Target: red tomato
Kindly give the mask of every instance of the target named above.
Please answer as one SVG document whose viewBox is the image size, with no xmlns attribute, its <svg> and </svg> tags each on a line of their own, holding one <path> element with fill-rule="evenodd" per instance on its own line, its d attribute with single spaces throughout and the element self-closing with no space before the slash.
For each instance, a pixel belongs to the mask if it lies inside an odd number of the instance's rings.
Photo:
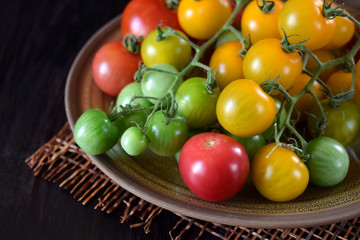
<svg viewBox="0 0 360 240">
<path fill-rule="evenodd" d="M 96 53 L 92 62 L 92 71 L 94 80 L 98 87 L 105 93 L 111 96 L 117 96 L 123 87 L 130 83 L 134 81 L 133 75 L 138 69 L 138 64 L 141 59 L 140 54 L 133 54 L 128 51 L 123 45 L 122 41 L 116 41 L 114 42 L 107 43 L 100 48 Z"/>
<path fill-rule="evenodd" d="M 130 34 L 134 34 L 137 38 L 141 36 L 145 37 L 160 24 L 163 26 L 167 26 L 178 30 L 182 30 L 178 22 L 176 10 L 171 10 L 167 8 L 165 0 L 131 0 L 127 5 L 123 12 L 121 23 L 121 31 L 123 36 Z"/>
<path fill-rule="evenodd" d="M 179 161 L 179 167 L 180 173 L 185 183 L 192 192 L 202 199 L 209 201 L 222 201 L 231 198 L 241 190 L 247 180 L 249 173 L 249 161 L 248 156 L 243 146 L 233 138 L 224 134 L 209 132 L 198 134 L 189 139 L 184 145 L 181 151 Z"/>
</svg>

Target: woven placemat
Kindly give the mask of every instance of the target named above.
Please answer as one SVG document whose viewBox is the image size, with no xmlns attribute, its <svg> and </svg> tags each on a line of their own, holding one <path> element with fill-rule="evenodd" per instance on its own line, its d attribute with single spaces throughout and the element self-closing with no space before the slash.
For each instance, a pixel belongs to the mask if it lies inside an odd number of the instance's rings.
<svg viewBox="0 0 360 240">
<path fill-rule="evenodd" d="M 33 171 L 35 176 L 40 176 L 49 181 L 56 183 L 61 187 L 69 190 L 70 194 L 78 201 L 84 205 L 94 204 L 94 208 L 110 214 L 116 209 L 120 209 L 120 222 L 126 222 L 129 218 L 138 219 L 137 223 L 130 225 L 131 228 L 142 227 L 146 233 L 149 232 L 153 219 L 163 211 L 163 209 L 136 196 L 127 191 L 114 182 L 95 166 L 83 151 L 74 143 L 72 132 L 67 122 L 63 127 L 52 139 L 37 150 L 33 155 L 26 159 L 26 162 Z M 170 239 L 181 239 L 185 232 L 191 229 L 196 229 L 198 233 L 196 239 L 201 239 L 205 231 L 221 239 L 360 239 L 360 219 L 358 218 L 329 225 L 305 228 L 285 229 L 265 229 L 247 228 L 239 226 L 231 226 L 203 221 L 175 213 L 179 218 L 178 222 L 169 231 Z"/>
</svg>

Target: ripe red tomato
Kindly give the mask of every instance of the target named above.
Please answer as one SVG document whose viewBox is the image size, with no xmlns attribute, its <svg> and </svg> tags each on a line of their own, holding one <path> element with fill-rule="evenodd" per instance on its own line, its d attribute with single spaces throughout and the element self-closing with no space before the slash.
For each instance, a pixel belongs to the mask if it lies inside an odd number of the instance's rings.
<svg viewBox="0 0 360 240">
<path fill-rule="evenodd" d="M 140 54 L 133 54 L 128 51 L 123 45 L 122 41 L 116 41 L 107 43 L 100 48 L 96 53 L 92 62 L 92 71 L 94 80 L 98 87 L 105 93 L 111 96 L 117 96 L 123 87 L 130 83 L 134 81 L 133 75 L 138 69 L 138 64 L 141 59 Z"/>
<path fill-rule="evenodd" d="M 243 146 L 233 138 L 224 134 L 209 132 L 198 134 L 189 139 L 184 145 L 181 151 L 179 161 L 179 167 L 180 173 L 187 187 L 195 194 L 202 199 L 209 201 L 222 201 L 231 198 L 241 190 L 247 180 L 249 173 L 249 161 L 248 156 Z"/>
<path fill-rule="evenodd" d="M 160 24 L 163 26 L 167 26 L 178 30 L 182 30 L 178 22 L 176 10 L 171 10 L 167 8 L 165 0 L 131 0 L 127 5 L 123 12 L 121 23 L 121 32 L 123 36 L 128 34 L 132 34 L 137 37 L 141 36 L 145 37 Z"/>
</svg>

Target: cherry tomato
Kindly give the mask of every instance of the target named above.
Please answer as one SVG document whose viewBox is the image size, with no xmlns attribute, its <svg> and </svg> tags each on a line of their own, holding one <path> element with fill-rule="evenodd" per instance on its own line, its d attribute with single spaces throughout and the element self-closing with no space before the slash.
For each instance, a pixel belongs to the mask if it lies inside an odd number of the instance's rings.
<svg viewBox="0 0 360 240">
<path fill-rule="evenodd" d="M 330 88 L 331 88 L 333 94 L 336 95 L 345 92 L 349 91 L 351 86 L 352 80 L 353 75 L 352 72 L 346 72 L 342 70 L 339 70 L 330 75 L 326 82 L 326 85 Z"/>
<path fill-rule="evenodd" d="M 230 17 L 232 10 L 231 3 L 227 0 L 210 0 L 202 1 L 186 0 L 182 0 L 178 7 L 178 20 L 181 26 L 185 33 L 192 37 L 196 39 L 205 40 L 210 38 L 217 33 Z"/>
<path fill-rule="evenodd" d="M 302 71 L 302 60 L 300 54 L 296 52 L 292 53 L 286 53 L 282 48 L 280 44 L 281 40 L 273 38 L 268 38 L 259 41 L 252 46 L 245 55 L 243 63 L 243 70 L 245 78 L 250 79 L 260 84 L 266 80 L 273 80 L 278 77 L 279 77 L 277 81 L 279 83 L 287 90 L 291 88 L 296 80 L 300 75 Z"/>
<path fill-rule="evenodd" d="M 342 17 L 338 16 L 334 18 L 335 24 L 336 25 L 335 32 L 329 43 L 327 43 L 324 47 L 324 48 L 329 49 L 334 49 L 339 48 L 346 45 L 352 38 L 355 32 L 355 23 L 346 17 Z"/>
<path fill-rule="evenodd" d="M 319 137 L 312 140 L 309 144 L 307 148 L 307 153 L 310 155 L 306 163 L 308 168 L 310 176 L 310 183 L 317 186 L 323 187 L 327 187 L 335 185 L 339 183 L 346 177 L 349 167 L 349 156 L 346 150 L 342 144 L 332 138 L 326 137 Z"/>
<path fill-rule="evenodd" d="M 143 106 L 144 107 L 148 107 L 152 105 L 152 103 L 148 100 L 144 98 L 139 98 L 132 101 L 133 97 L 138 96 L 143 96 L 143 94 L 141 88 L 141 84 L 137 82 L 132 82 L 125 86 L 121 91 L 118 96 L 116 100 L 116 105 L 119 112 L 122 108 L 119 106 L 124 106 L 128 104 L 135 105 Z"/>
<path fill-rule="evenodd" d="M 258 84 L 251 80 L 245 79 L 240 79 L 232 82 L 224 88 L 219 97 L 216 108 L 216 114 L 219 122 L 225 130 L 238 137 L 251 137 L 265 131 L 274 121 L 276 114 L 276 105 L 272 97 L 271 97 L 262 90 Z"/>
<path fill-rule="evenodd" d="M 178 73 L 177 69 L 172 66 L 168 64 L 156 64 L 152 66 L 152 70 L 146 71 L 143 76 L 141 83 L 141 88 L 142 92 L 145 96 L 157 98 L 162 98 L 168 91 L 172 85 L 176 81 L 176 77 Z M 181 84 L 182 80 L 180 79 L 174 88 L 174 93 Z M 155 103 L 159 100 L 155 99 L 149 99 L 150 103 Z M 167 72 L 160 72 L 165 71 Z"/>
<path fill-rule="evenodd" d="M 177 114 L 185 119 L 189 128 L 206 128 L 217 121 L 216 113 L 216 106 L 217 100 L 219 96 L 219 89 L 214 89 L 212 93 L 207 90 L 205 84 L 206 78 L 196 77 L 187 80 L 182 83 L 179 88 L 175 95 L 175 99 L 178 105 Z"/>
<path fill-rule="evenodd" d="M 149 112 L 148 110 L 139 110 L 134 112 L 128 113 L 122 116 L 120 116 L 112 123 L 118 128 L 120 135 L 120 136 L 129 128 L 133 126 L 138 126 L 143 127 L 147 119 Z M 118 107 L 118 111 L 122 110 L 120 109 L 122 108 Z"/>
<path fill-rule="evenodd" d="M 161 111 L 157 111 L 151 116 L 146 133 L 149 139 L 149 143 L 148 147 L 156 154 L 162 156 L 174 156 L 175 153 L 179 151 L 185 142 L 188 138 L 188 129 L 186 123 L 184 119 L 178 117 L 173 119 L 167 125 L 165 117 Z"/>
<path fill-rule="evenodd" d="M 158 35 L 158 30 L 155 29 L 151 32 L 148 35 L 143 41 L 141 48 L 141 55 L 142 59 L 146 66 L 150 67 L 156 64 L 164 63 L 169 64 L 173 66 L 179 70 L 183 69 L 189 62 L 191 57 L 191 46 L 185 41 L 175 36 L 168 36 L 165 40 L 157 41 L 156 39 Z M 178 33 L 186 37 L 182 32 L 178 31 Z"/>
<path fill-rule="evenodd" d="M 220 35 L 216 41 L 215 45 L 215 49 L 216 49 L 221 45 L 227 42 L 234 41 L 239 41 L 239 39 L 232 31 L 228 30 L 225 31 Z"/>
<path fill-rule="evenodd" d="M 174 29 L 181 30 L 180 26 L 177 19 L 177 14 L 176 10 L 171 10 L 167 8 L 165 0 L 131 0 L 127 5 L 123 12 L 121 20 L 121 30 L 122 36 L 127 36 L 125 35 L 131 34 L 137 37 L 143 36 L 144 38 L 159 25 L 164 26 L 170 27 Z"/>
<path fill-rule="evenodd" d="M 298 197 L 305 191 L 309 181 L 309 173 L 306 166 L 292 150 L 279 146 L 276 147 L 276 143 L 270 143 L 259 150 L 252 161 L 250 175 L 252 182 L 261 195 L 270 200 L 280 202 L 289 201 Z"/>
<path fill-rule="evenodd" d="M 322 108 L 324 109 L 327 120 L 324 131 L 322 136 L 330 137 L 335 139 L 341 143 L 344 147 L 348 147 L 357 139 L 360 129 L 360 111 L 358 107 L 352 103 L 348 101 L 342 102 L 337 108 L 333 108 L 328 105 L 328 101 L 329 100 L 325 99 L 321 101 Z M 309 115 L 307 119 L 307 126 L 310 133 L 312 137 L 317 137 L 318 125 L 322 118 L 319 106 L 315 105 L 311 110 Z"/>
<path fill-rule="evenodd" d="M 94 80 L 97 86 L 105 93 L 111 96 L 116 97 L 124 86 L 134 81 L 133 75 L 138 69 L 138 65 L 141 59 L 140 54 L 133 54 L 128 51 L 123 45 L 122 41 L 116 41 L 107 43 L 100 48 L 96 53 L 93 59 L 92 64 L 92 72 Z"/>
<path fill-rule="evenodd" d="M 314 50 L 313 53 L 322 63 L 325 63 L 331 61 L 335 59 L 335 57 L 333 53 L 326 49 L 317 49 L 319 50 Z M 323 81 L 326 81 L 332 73 L 334 73 L 337 69 L 336 65 L 325 69 L 320 73 L 318 77 Z M 310 57 L 309 56 L 306 66 L 307 70 L 312 73 L 315 73 L 318 67 L 318 65 L 314 59 Z"/>
<path fill-rule="evenodd" d="M 244 78 L 243 69 L 242 67 L 243 63 L 243 59 L 240 55 L 240 51 L 241 51 L 243 47 L 240 41 L 231 41 L 223 44 L 218 47 L 213 53 L 210 59 L 209 67 L 215 71 L 216 77 L 218 81 L 220 89 L 222 89 L 232 81 L 239 79 Z"/>
<path fill-rule="evenodd" d="M 120 136 L 118 128 L 112 123 L 104 112 L 98 109 L 89 109 L 82 114 L 78 119 L 75 124 L 73 132 L 75 142 L 77 143 L 82 150 L 88 154 L 94 155 L 101 154 L 112 148 L 117 142 Z"/>
<path fill-rule="evenodd" d="M 240 143 L 242 144 L 242 145 L 245 149 L 248 155 L 250 161 L 252 160 L 258 150 L 262 148 L 266 144 L 266 140 L 262 134 L 256 135 L 252 137 L 246 138 L 244 138 L 238 137 L 228 133 L 228 134 Z"/>
<path fill-rule="evenodd" d="M 296 118 L 299 117 L 297 120 L 302 121 L 306 120 L 308 112 L 310 111 L 311 107 L 315 105 L 315 100 L 310 93 L 305 93 L 304 95 L 299 98 L 295 104 L 296 112 Z M 294 97 L 302 91 L 311 79 L 311 77 L 305 73 L 302 73 L 299 77 L 294 84 L 294 87 L 289 90 L 289 94 Z M 316 81 L 315 81 L 312 86 L 311 88 L 315 95 L 319 100 L 323 99 L 325 96 L 324 91 L 323 93 L 322 86 Z"/>
<path fill-rule="evenodd" d="M 285 30 L 286 36 L 292 36 L 288 38 L 291 44 L 305 41 L 304 43 L 307 48 L 311 50 L 320 49 L 330 42 L 335 32 L 335 21 L 327 19 L 322 13 L 323 4 L 323 0 L 289 0 L 284 5 L 279 14 L 278 24 L 279 32 L 283 38 Z"/>
<path fill-rule="evenodd" d="M 136 156 L 140 154 L 146 150 L 148 144 L 148 140 L 146 136 L 138 127 L 134 126 L 129 128 L 125 131 L 121 137 L 120 142 L 122 147 L 126 153 L 132 156 Z"/>
<path fill-rule="evenodd" d="M 265 13 L 259 8 L 257 0 L 253 0 L 246 6 L 243 12 L 241 22 L 241 30 L 244 37 L 249 38 L 253 44 L 260 40 L 267 38 L 275 38 L 280 39 L 282 38 L 278 30 L 278 25 L 277 27 L 278 20 L 278 16 L 280 11 L 283 6 L 283 2 L 280 0 L 276 0 L 272 1 L 274 4 L 273 11 L 271 12 Z"/>
<path fill-rule="evenodd" d="M 218 133 L 207 132 L 198 134 L 189 139 L 184 145 L 181 151 L 179 159 L 179 168 L 182 178 L 189 189 L 200 198 L 209 201 L 223 201 L 232 197 L 240 191 L 244 185 L 248 177 L 249 171 L 249 162 L 247 154 L 242 145 L 234 139 L 226 135 Z"/>
</svg>

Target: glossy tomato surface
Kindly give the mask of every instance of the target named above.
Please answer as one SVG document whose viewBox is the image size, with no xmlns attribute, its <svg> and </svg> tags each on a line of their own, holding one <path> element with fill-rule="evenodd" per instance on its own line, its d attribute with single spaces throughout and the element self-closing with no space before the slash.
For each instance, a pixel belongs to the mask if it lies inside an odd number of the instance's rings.
<svg viewBox="0 0 360 240">
<path fill-rule="evenodd" d="M 240 79 L 234 81 L 227 85 L 221 93 L 217 102 L 216 111 L 217 117 L 219 122 L 223 128 L 232 134 L 239 137 L 251 137 L 261 133 L 268 129 L 274 121 L 276 114 L 276 104 L 272 97 L 265 93 L 258 84 L 251 80 L 247 79 Z"/>
<path fill-rule="evenodd" d="M 178 22 L 176 10 L 171 10 L 167 8 L 165 0 L 131 0 L 127 5 L 123 12 L 122 16 L 121 25 L 121 32 L 123 36 L 131 34 L 137 37 L 137 38 L 141 36 L 144 38 L 159 25 L 164 26 L 168 26 L 178 30 L 182 29 L 181 28 Z"/>
<path fill-rule="evenodd" d="M 122 41 L 116 41 L 107 43 L 100 48 L 96 53 L 93 59 L 92 64 L 92 72 L 94 80 L 97 86 L 105 93 L 111 96 L 117 97 L 119 93 L 125 86 L 134 81 L 133 74 L 138 70 L 138 66 L 141 59 L 140 54 L 134 54 L 129 52 L 123 45 Z"/>
<path fill-rule="evenodd" d="M 192 192 L 202 199 L 209 201 L 221 201 L 226 200 L 232 197 L 240 191 L 244 185 L 248 177 L 249 171 L 249 162 L 247 154 L 242 145 L 234 139 L 224 134 L 207 132 L 198 134 L 189 139 L 184 145 L 181 151 L 179 161 L 179 168 L 181 176 L 185 183 Z"/>
<path fill-rule="evenodd" d="M 292 200 L 301 195 L 305 190 L 309 181 L 309 173 L 307 168 L 305 165 L 294 152 L 284 147 L 278 146 L 274 143 L 270 143 L 259 150 L 252 161 L 251 168 L 251 179 L 256 188 L 260 193 L 261 195 L 270 200 L 280 202 Z"/>
</svg>

